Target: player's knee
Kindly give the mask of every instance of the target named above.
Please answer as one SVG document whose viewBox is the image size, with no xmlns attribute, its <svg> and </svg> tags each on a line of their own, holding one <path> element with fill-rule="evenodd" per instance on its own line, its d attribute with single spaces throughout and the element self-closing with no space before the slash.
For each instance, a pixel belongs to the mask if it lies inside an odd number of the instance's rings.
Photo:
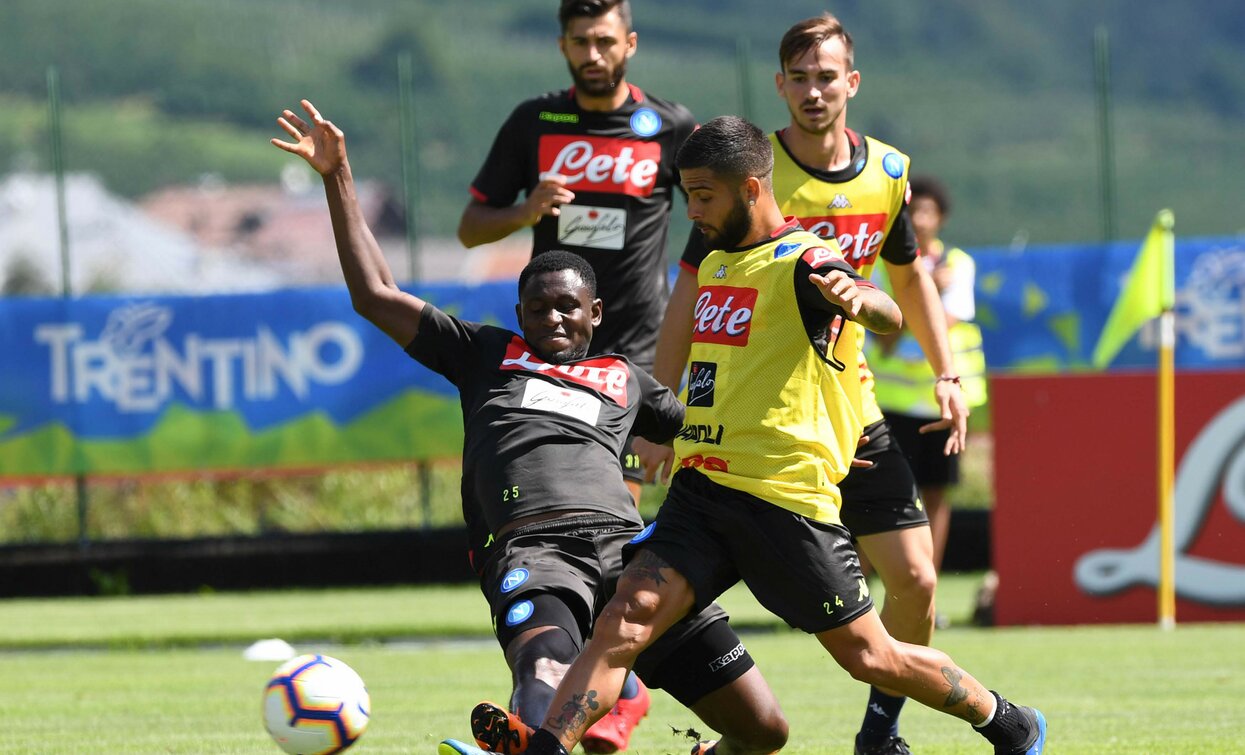
<svg viewBox="0 0 1245 755">
<path fill-rule="evenodd" d="M 782 711 L 776 705 L 749 713 L 753 717 L 741 722 L 740 731 L 723 732 L 724 736 L 740 746 L 738 749 L 748 752 L 771 753 L 780 750 L 786 745 L 789 735 L 789 724 Z"/>
<path fill-rule="evenodd" d="M 645 590 L 627 591 L 620 589 L 602 611 L 595 624 L 593 637 L 605 637 L 617 653 L 630 656 L 636 655 L 653 640 L 653 627 L 659 607 L 659 600 L 653 592 Z"/>
<path fill-rule="evenodd" d="M 549 625 L 517 639 L 513 648 L 507 648 L 507 655 L 511 660 L 516 672 L 534 672 L 543 667 L 570 666 L 579 652 L 576 642 L 564 628 Z"/>
<path fill-rule="evenodd" d="M 886 686 L 888 682 L 898 676 L 901 661 L 892 642 L 882 645 L 865 647 L 837 659 L 842 667 L 856 680 L 873 685 Z"/>
<path fill-rule="evenodd" d="M 932 612 L 937 583 L 937 573 L 931 561 L 926 561 L 920 563 L 912 564 L 897 585 L 887 585 L 887 594 L 899 599 L 901 605 L 921 608 L 928 612 Z"/>
</svg>

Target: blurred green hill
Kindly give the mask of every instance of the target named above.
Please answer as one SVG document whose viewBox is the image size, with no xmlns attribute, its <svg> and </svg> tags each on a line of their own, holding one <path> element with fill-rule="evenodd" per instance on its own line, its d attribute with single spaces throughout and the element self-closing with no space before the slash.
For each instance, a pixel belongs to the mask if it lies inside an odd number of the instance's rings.
<svg viewBox="0 0 1245 755">
<path fill-rule="evenodd" d="M 915 3 L 706 0 L 632 0 L 640 46 L 628 77 L 643 88 L 687 104 L 702 121 L 721 113 L 746 113 L 768 130 L 786 124 L 786 111 L 773 89 L 777 41 L 789 24 L 827 8 L 839 14 L 856 39 L 862 89 L 849 108 L 849 124 L 909 152 L 917 171 L 941 174 L 957 196 L 947 237 L 971 245 L 1092 240 L 1101 235 L 1092 59 L 1093 29 L 1105 24 L 1111 39 L 1119 234 L 1139 238 L 1158 207 L 1173 207 L 1181 235 L 1235 234 L 1245 230 L 1240 210 L 1245 184 L 1245 4 L 1224 0 L 983 3 L 973 0 Z M 346 3 L 323 0 L 5 0 L 0 5 L 0 172 L 48 169 L 46 82 L 48 65 L 56 64 L 63 86 L 66 162 L 69 170 L 97 172 L 112 190 L 134 198 L 164 185 L 216 174 L 228 181 L 275 181 L 292 159 L 268 145 L 279 110 L 307 97 L 347 132 L 356 174 L 401 186 L 397 60 L 405 52 L 413 61 L 420 192 L 418 226 L 425 233 L 452 235 L 470 182 L 499 124 L 518 101 L 569 82 L 556 46 L 556 0 L 356 0 Z"/>
</svg>

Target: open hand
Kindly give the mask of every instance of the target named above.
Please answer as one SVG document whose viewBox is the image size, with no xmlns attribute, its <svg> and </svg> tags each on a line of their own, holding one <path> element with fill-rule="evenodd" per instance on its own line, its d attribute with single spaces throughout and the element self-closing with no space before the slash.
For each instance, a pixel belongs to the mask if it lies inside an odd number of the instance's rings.
<svg viewBox="0 0 1245 755">
<path fill-rule="evenodd" d="M 311 119 L 309 123 L 289 109 L 284 110 L 282 116 L 277 119 L 277 124 L 297 142 L 291 143 L 277 137 L 270 140 L 273 145 L 283 150 L 302 157 L 312 168 L 322 175 L 328 175 L 340 169 L 346 162 L 345 134 L 330 121 L 324 119 L 308 100 L 302 99 L 301 105 Z"/>
</svg>

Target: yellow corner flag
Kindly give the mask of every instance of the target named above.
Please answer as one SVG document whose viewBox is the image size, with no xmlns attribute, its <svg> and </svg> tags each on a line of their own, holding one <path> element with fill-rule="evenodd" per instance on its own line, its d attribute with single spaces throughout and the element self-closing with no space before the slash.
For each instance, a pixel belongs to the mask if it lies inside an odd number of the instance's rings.
<svg viewBox="0 0 1245 755">
<path fill-rule="evenodd" d="M 1174 307 L 1174 214 L 1165 208 L 1156 215 L 1154 222 L 1137 255 L 1123 290 L 1111 311 L 1092 355 L 1092 364 L 1097 370 L 1107 366 L 1140 327 L 1148 320 Z"/>
</svg>

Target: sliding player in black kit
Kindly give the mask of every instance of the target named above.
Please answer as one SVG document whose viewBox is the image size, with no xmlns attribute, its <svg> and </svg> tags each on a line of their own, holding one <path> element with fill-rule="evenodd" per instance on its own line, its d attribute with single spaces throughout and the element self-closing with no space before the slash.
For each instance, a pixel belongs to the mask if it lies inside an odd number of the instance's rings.
<svg viewBox="0 0 1245 755">
<path fill-rule="evenodd" d="M 492 752 L 522 753 L 531 726 L 541 724 L 560 677 L 581 649 L 598 611 L 612 595 L 622 566 L 622 546 L 642 531 L 642 522 L 623 482 L 617 454 L 632 430 L 660 443 L 680 432 L 684 410 L 672 393 L 621 355 L 589 355 L 589 345 L 603 314 L 592 268 L 578 255 L 554 251 L 534 258 L 519 278 L 518 333 L 498 327 L 461 321 L 397 287 L 358 206 L 342 132 L 303 100 L 310 123 L 286 109 L 278 123 L 296 142 L 274 139 L 273 144 L 304 159 L 322 175 L 344 277 L 355 309 L 404 348 L 409 355 L 447 378 L 460 390 L 465 432 L 462 492 L 465 518 L 494 540 L 484 561 L 475 565 L 513 678 L 512 717 L 472 721 L 478 745 Z M 684 619 L 672 637 L 636 663 L 636 671 L 652 688 L 662 688 L 736 743 L 739 752 L 771 752 L 786 742 L 786 722 L 774 697 L 717 605 Z M 476 752 L 473 746 L 448 739 L 440 748 L 449 753 Z"/>
</svg>

